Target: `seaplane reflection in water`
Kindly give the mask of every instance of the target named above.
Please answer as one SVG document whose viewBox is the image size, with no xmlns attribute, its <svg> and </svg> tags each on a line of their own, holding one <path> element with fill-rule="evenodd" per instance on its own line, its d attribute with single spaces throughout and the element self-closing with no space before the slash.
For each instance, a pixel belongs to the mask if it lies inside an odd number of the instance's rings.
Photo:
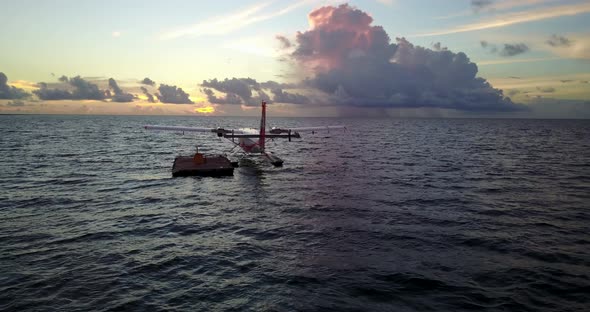
<svg viewBox="0 0 590 312">
<path fill-rule="evenodd" d="M 272 153 L 266 150 L 266 142 L 270 139 L 288 139 L 289 142 L 294 138 L 301 138 L 300 132 L 306 132 L 327 131 L 339 129 L 346 129 L 346 127 L 341 125 L 324 126 L 289 128 L 280 128 L 274 127 L 270 129 L 266 129 L 266 102 L 262 101 L 262 110 L 260 124 L 260 129 L 248 128 L 233 129 L 219 128 L 207 128 L 179 126 L 145 125 L 144 128 L 150 130 L 163 130 L 181 132 L 205 132 L 216 133 L 218 137 L 222 137 L 227 139 L 235 145 L 230 152 L 234 152 L 237 147 L 241 148 L 242 155 L 253 156 L 261 156 L 266 157 L 274 166 L 282 166 L 283 160 Z"/>
</svg>

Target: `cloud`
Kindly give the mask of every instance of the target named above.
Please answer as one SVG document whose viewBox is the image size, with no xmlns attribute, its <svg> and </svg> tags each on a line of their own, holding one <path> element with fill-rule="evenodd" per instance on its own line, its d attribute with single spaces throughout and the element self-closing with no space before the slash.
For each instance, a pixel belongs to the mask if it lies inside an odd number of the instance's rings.
<svg viewBox="0 0 590 312">
<path fill-rule="evenodd" d="M 140 88 L 141 90 L 147 98 L 149 103 L 154 103 L 156 102 L 154 96 L 152 94 L 148 92 L 147 88 L 146 88 L 142 86 Z"/>
<path fill-rule="evenodd" d="M 525 44 L 523 43 L 520 43 L 516 44 L 504 44 L 504 45 L 502 49 L 499 53 L 500 55 L 505 57 L 509 57 L 524 53 L 528 51 L 529 51 L 529 47 Z"/>
<path fill-rule="evenodd" d="M 485 41 L 480 41 L 480 43 L 481 47 L 485 49 L 489 49 L 489 52 L 493 53 L 497 53 L 497 49 L 496 45 L 491 44 L 484 40 Z"/>
<path fill-rule="evenodd" d="M 276 102 L 345 107 L 404 108 L 438 108 L 468 111 L 510 111 L 524 109 L 503 95 L 502 91 L 494 88 L 484 79 L 476 76 L 478 71 L 477 65 L 461 52 L 455 53 L 445 49 L 430 49 L 414 45 L 404 38 L 397 38 L 394 44 L 381 26 L 372 26 L 373 19 L 367 13 L 345 4 L 338 6 L 324 6 L 309 13 L 310 30 L 297 32 L 291 52 L 284 57 L 304 79 L 290 86 L 274 86 L 268 82 L 263 86 L 248 78 L 204 81 L 202 85 L 227 95 L 227 97 L 218 97 L 210 90 L 205 92 L 212 103 L 233 102 L 248 102 L 254 90 L 269 88 Z M 294 87 L 301 90 L 301 95 L 285 90 Z"/>
<path fill-rule="evenodd" d="M 308 3 L 312 3 L 312 0 L 300 0 L 281 9 L 273 9 L 271 12 L 265 13 L 261 11 L 271 5 L 271 2 L 264 2 L 256 4 L 248 8 L 239 10 L 226 15 L 216 16 L 195 24 L 177 28 L 163 33 L 159 37 L 164 40 L 174 39 L 187 36 L 220 35 L 230 33 L 236 30 L 242 29 L 248 25 L 257 23 L 277 17 L 288 13 Z"/>
<path fill-rule="evenodd" d="M 47 84 L 43 82 L 38 84 L 40 88 L 38 90 L 34 90 L 33 93 L 38 96 L 42 100 L 69 100 L 73 99 L 73 95 L 70 91 L 56 88 L 49 88 Z"/>
<path fill-rule="evenodd" d="M 194 102 L 190 100 L 189 95 L 180 88 L 178 88 L 175 86 L 171 86 L 164 84 L 160 84 L 159 89 L 158 87 L 159 93 L 155 95 L 157 96 L 161 103 L 182 104 L 194 104 Z"/>
<path fill-rule="evenodd" d="M 522 92 L 518 89 L 513 89 L 508 91 L 508 95 L 512 97 Z"/>
<path fill-rule="evenodd" d="M 270 98 L 262 89 L 260 84 L 255 79 L 249 78 L 235 78 L 227 79 L 227 78 L 221 81 L 216 79 L 206 80 L 202 82 L 201 86 L 213 89 L 226 94 L 226 97 L 219 97 L 215 96 L 211 89 L 203 89 L 211 103 L 224 104 L 242 104 L 252 106 L 258 105 L 263 100 L 269 103 L 272 102 Z"/>
<path fill-rule="evenodd" d="M 15 86 L 9 86 L 8 83 L 8 79 L 6 75 L 2 72 L 0 72 L 0 99 L 22 99 L 27 97 L 31 95 L 30 94 L 24 91 L 24 89 L 13 87 Z"/>
<path fill-rule="evenodd" d="M 478 66 L 498 65 L 503 64 L 523 63 L 534 62 L 539 62 L 557 60 L 562 58 L 560 57 L 545 57 L 541 58 L 532 58 L 520 59 L 522 58 L 516 59 L 508 59 L 492 60 L 482 61 L 478 62 Z"/>
<path fill-rule="evenodd" d="M 553 93 L 557 90 L 556 89 L 552 87 L 548 87 L 540 88 L 542 87 L 537 87 L 537 90 L 544 93 Z"/>
<path fill-rule="evenodd" d="M 42 82 L 39 85 L 40 89 L 33 91 L 41 100 L 105 100 L 107 97 L 107 93 L 103 90 L 99 89 L 97 85 L 89 82 L 79 76 L 68 79 L 67 81 L 69 86 L 73 87 L 73 91 L 55 88 L 49 88 L 47 84 Z M 67 80 L 62 76 L 59 80 L 63 82 Z"/>
<path fill-rule="evenodd" d="M 509 10 L 518 7 L 522 7 L 551 2 L 556 2 L 560 0 L 499 0 L 478 1 L 476 0 L 471 2 L 471 9 L 453 13 L 445 16 L 436 17 L 435 19 L 448 19 L 467 16 L 474 13 L 491 12 L 499 12 Z"/>
<path fill-rule="evenodd" d="M 344 105 L 383 107 L 387 108 L 406 107 L 432 107 L 465 110 L 509 110 L 518 108 L 498 90 L 493 88 L 485 79 L 476 77 L 478 68 L 463 52 L 455 53 L 448 50 L 436 51 L 414 45 L 404 38 L 396 38 L 396 43 L 391 43 L 388 34 L 379 26 L 371 26 L 372 18 L 366 13 L 347 5 L 341 5 L 337 7 L 323 7 L 311 13 L 309 18 L 313 29 L 297 34 L 297 46 L 291 57 L 310 70 L 315 76 L 307 80 L 306 84 L 327 94 L 329 102 Z"/>
<path fill-rule="evenodd" d="M 375 0 L 378 2 L 384 5 L 388 6 L 392 6 L 394 4 L 394 0 Z"/>
<path fill-rule="evenodd" d="M 151 79 L 147 77 L 143 79 L 140 83 L 146 85 L 153 86 L 155 85 L 155 81 L 151 80 Z"/>
<path fill-rule="evenodd" d="M 276 38 L 280 43 L 281 47 L 282 48 L 284 49 L 289 48 L 293 45 L 292 44 L 289 39 L 284 36 L 280 35 L 277 35 Z"/>
<path fill-rule="evenodd" d="M 494 3 L 492 0 L 471 0 L 471 5 L 474 11 L 477 12 L 489 7 Z"/>
<path fill-rule="evenodd" d="M 503 46 L 500 50 L 495 44 L 492 44 L 486 41 L 480 41 L 481 48 L 487 49 L 490 53 L 497 54 L 504 57 L 509 57 L 517 55 L 522 54 L 529 51 L 529 46 L 523 43 L 509 44 L 503 44 Z"/>
<path fill-rule="evenodd" d="M 436 42 L 436 43 L 431 44 L 433 50 L 437 51 L 448 50 L 448 48 L 443 46 L 442 45 L 440 42 Z"/>
<path fill-rule="evenodd" d="M 74 99 L 102 100 L 106 99 L 105 92 L 99 89 L 97 85 L 89 82 L 81 78 L 79 75 L 70 79 L 69 83 L 75 88 L 72 94 Z"/>
<path fill-rule="evenodd" d="M 478 22 L 459 26 L 453 28 L 440 30 L 431 32 L 414 35 L 410 37 L 419 37 L 436 36 L 475 31 L 494 28 L 504 27 L 512 25 L 566 16 L 573 16 L 590 12 L 590 2 L 566 5 L 554 6 L 509 13 Z"/>
<path fill-rule="evenodd" d="M 572 41 L 569 39 L 563 36 L 559 36 L 555 34 L 554 34 L 545 42 L 549 45 L 553 47 L 567 47 L 572 45 Z"/>
<path fill-rule="evenodd" d="M 67 82 L 65 83 L 69 82 L 69 80 L 67 76 L 63 75 L 59 78 L 58 77 L 58 81 L 63 82 Z"/>
<path fill-rule="evenodd" d="M 582 118 L 586 119 L 590 118 L 590 101 L 586 100 L 571 100 L 548 98 L 533 98 L 529 104 L 530 109 L 529 116 L 532 116 L 536 118 Z"/>
<path fill-rule="evenodd" d="M 224 97 L 217 97 L 212 89 L 205 88 L 203 91 L 207 96 L 209 102 L 215 104 L 242 104 L 243 102 L 242 98 L 235 94 L 231 93 L 227 93 Z"/>
<path fill-rule="evenodd" d="M 11 100 L 13 101 L 9 101 L 6 105 L 10 107 L 23 107 L 25 106 L 25 102 L 21 100 Z"/>
<path fill-rule="evenodd" d="M 299 94 L 293 93 L 288 92 L 281 89 L 272 89 L 271 91 L 273 95 L 273 101 L 276 102 L 282 103 L 301 104 L 309 104 L 312 102 L 311 101 L 307 96 Z"/>
<path fill-rule="evenodd" d="M 571 38 L 567 38 L 562 36 L 553 35 L 546 41 L 547 47 L 550 51 L 564 58 L 579 59 L 590 60 L 590 38 L 587 33 L 583 33 Z"/>
<path fill-rule="evenodd" d="M 134 98 L 134 97 L 131 93 L 126 93 L 119 87 L 117 83 L 113 78 L 109 78 L 108 83 L 110 88 L 113 90 L 114 94 L 112 97 L 112 101 L 115 102 L 132 102 Z"/>
</svg>

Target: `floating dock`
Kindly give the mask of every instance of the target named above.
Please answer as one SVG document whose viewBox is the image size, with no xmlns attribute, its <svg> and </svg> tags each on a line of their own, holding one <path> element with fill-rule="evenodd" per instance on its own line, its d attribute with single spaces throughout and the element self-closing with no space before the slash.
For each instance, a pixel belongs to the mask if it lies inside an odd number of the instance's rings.
<svg viewBox="0 0 590 312">
<path fill-rule="evenodd" d="M 229 176 L 233 175 L 234 167 L 228 158 L 220 155 L 214 156 L 204 156 L 198 153 L 193 156 L 177 156 L 175 159 L 172 170 L 173 177 L 196 176 Z"/>
</svg>

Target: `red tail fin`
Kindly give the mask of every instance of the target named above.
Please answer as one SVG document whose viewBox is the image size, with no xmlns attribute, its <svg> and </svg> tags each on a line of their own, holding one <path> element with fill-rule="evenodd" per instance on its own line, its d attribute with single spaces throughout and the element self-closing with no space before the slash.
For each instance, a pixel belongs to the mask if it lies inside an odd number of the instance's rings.
<svg viewBox="0 0 590 312">
<path fill-rule="evenodd" d="M 258 145 L 259 145 L 262 152 L 266 151 L 265 150 L 265 137 L 266 111 L 266 102 L 262 100 L 262 112 L 260 126 L 260 130 L 259 141 Z"/>
</svg>

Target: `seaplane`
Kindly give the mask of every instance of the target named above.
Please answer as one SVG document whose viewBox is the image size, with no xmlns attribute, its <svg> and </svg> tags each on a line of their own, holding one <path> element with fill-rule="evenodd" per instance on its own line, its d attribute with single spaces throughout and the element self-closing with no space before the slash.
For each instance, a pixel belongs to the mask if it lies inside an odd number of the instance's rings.
<svg viewBox="0 0 590 312">
<path fill-rule="evenodd" d="M 230 152 L 233 152 L 237 147 L 241 148 L 242 156 L 261 156 L 266 158 L 273 166 L 283 166 L 283 160 L 271 152 L 266 151 L 266 146 L 267 140 L 282 139 L 286 139 L 290 141 L 295 138 L 301 138 L 300 132 L 311 132 L 312 134 L 318 131 L 327 131 L 347 128 L 343 125 L 285 128 L 273 127 L 269 129 L 266 128 L 266 110 L 267 102 L 261 101 L 261 117 L 259 129 L 249 128 L 232 129 L 220 128 L 209 128 L 178 126 L 154 125 L 145 125 L 144 128 L 148 130 L 159 130 L 181 132 L 202 132 L 215 133 L 218 137 L 228 139 L 234 146 Z"/>
</svg>

